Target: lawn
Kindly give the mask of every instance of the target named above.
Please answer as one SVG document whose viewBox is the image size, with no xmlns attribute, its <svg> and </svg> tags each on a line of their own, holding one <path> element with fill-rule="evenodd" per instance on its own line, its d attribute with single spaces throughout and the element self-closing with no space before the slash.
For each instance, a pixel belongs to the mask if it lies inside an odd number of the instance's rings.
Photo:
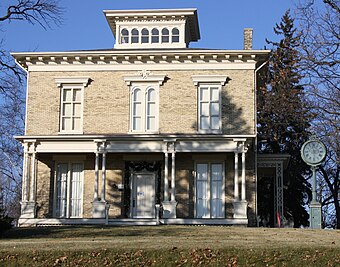
<svg viewBox="0 0 340 267">
<path fill-rule="evenodd" d="M 0 266 L 152 266 L 340 266 L 340 231 L 328 230 L 245 228 L 210 226 L 159 226 L 117 227 L 91 227 L 49 227 L 13 229 L 5 233 L 0 240 Z"/>
</svg>

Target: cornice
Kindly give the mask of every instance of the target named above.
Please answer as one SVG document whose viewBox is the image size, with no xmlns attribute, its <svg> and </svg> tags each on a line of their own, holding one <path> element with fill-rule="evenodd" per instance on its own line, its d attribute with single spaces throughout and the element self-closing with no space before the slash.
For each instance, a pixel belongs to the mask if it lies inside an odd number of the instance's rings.
<svg viewBox="0 0 340 267">
<path fill-rule="evenodd" d="M 202 64 L 207 63 L 255 63 L 265 61 L 270 51 L 268 50 L 193 50 L 189 49 L 169 50 L 118 50 L 96 51 L 57 52 L 46 52 L 10 53 L 22 67 L 26 69 L 30 66 L 35 65 L 43 66 L 60 65 L 114 65 L 121 64 L 126 65 L 147 63 L 148 64 L 156 63 L 167 64 L 171 64 L 182 63 L 187 64 L 198 63 Z"/>
</svg>

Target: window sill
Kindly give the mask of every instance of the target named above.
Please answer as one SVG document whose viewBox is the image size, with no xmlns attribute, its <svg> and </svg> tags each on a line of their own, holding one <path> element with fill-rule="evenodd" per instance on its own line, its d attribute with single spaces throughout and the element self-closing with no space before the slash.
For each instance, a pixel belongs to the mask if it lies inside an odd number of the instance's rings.
<svg viewBox="0 0 340 267">
<path fill-rule="evenodd" d="M 58 135 L 82 135 L 85 133 L 82 131 L 60 131 L 59 130 Z"/>
<path fill-rule="evenodd" d="M 137 134 L 141 135 L 145 134 L 150 135 L 155 134 L 159 134 L 159 131 L 129 131 L 128 134 Z"/>
<path fill-rule="evenodd" d="M 220 130 L 200 130 L 199 129 L 198 134 L 222 134 L 222 131 Z"/>
</svg>

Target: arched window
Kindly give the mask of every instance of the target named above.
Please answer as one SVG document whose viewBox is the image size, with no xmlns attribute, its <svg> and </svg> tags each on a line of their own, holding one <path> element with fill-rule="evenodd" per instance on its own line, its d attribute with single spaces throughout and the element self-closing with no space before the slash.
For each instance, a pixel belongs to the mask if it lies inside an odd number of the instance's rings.
<svg viewBox="0 0 340 267">
<path fill-rule="evenodd" d="M 155 28 L 153 28 L 151 32 L 152 33 L 151 42 L 154 43 L 159 43 L 159 30 Z"/>
<path fill-rule="evenodd" d="M 177 28 L 173 28 L 172 31 L 172 43 L 178 43 L 179 41 L 179 30 Z"/>
<path fill-rule="evenodd" d="M 124 28 L 124 29 L 121 30 L 121 42 L 122 44 L 129 43 L 129 34 L 128 30 Z"/>
<path fill-rule="evenodd" d="M 145 28 L 143 28 L 141 34 L 142 32 L 141 42 L 144 43 L 149 43 L 149 31 Z"/>
<path fill-rule="evenodd" d="M 167 28 L 163 28 L 162 31 L 162 43 L 168 43 L 169 41 L 169 30 Z"/>
<path fill-rule="evenodd" d="M 138 30 L 134 28 L 133 30 L 132 28 L 131 35 L 131 43 L 139 43 L 139 32 Z"/>
<path fill-rule="evenodd" d="M 147 131 L 152 130 L 156 130 L 156 93 L 155 89 L 151 88 L 147 90 L 146 101 L 147 99 L 146 116 L 146 129 Z"/>
<path fill-rule="evenodd" d="M 137 88 L 135 89 L 134 89 L 132 97 L 133 102 L 132 109 L 132 129 L 135 131 L 140 131 L 142 128 L 142 94 L 141 89 Z"/>
</svg>

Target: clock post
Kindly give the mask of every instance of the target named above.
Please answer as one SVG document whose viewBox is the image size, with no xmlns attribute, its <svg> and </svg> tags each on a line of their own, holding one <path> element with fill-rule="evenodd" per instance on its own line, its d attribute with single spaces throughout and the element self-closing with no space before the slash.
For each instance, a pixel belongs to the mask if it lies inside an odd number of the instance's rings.
<svg viewBox="0 0 340 267">
<path fill-rule="evenodd" d="M 326 156 L 327 152 L 325 145 L 314 137 L 313 136 L 310 140 L 304 143 L 301 149 L 301 154 L 302 158 L 306 163 L 311 166 L 312 174 L 312 200 L 310 204 L 310 228 L 315 229 L 321 229 L 321 204 L 317 201 L 316 182 L 316 172 L 318 167 L 324 160 Z"/>
<path fill-rule="evenodd" d="M 310 228 L 315 229 L 321 229 L 321 205 L 317 200 L 316 195 L 317 197 L 316 188 L 316 174 L 317 166 L 311 166 L 312 174 L 312 200 L 310 204 Z"/>
</svg>

